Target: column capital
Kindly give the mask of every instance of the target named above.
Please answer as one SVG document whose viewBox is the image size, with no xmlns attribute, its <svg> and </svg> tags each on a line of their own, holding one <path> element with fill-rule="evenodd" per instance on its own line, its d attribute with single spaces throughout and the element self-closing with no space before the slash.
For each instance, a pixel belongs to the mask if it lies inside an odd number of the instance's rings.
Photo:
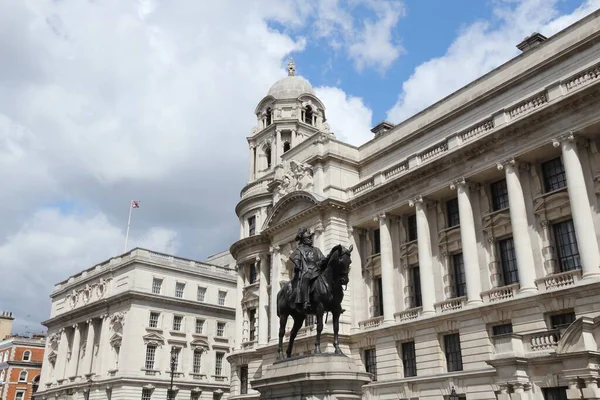
<svg viewBox="0 0 600 400">
<path fill-rule="evenodd" d="M 380 212 L 375 216 L 374 221 L 381 223 L 385 222 L 388 218 L 390 216 L 388 213 L 384 212 Z"/>
<path fill-rule="evenodd" d="M 269 249 L 270 253 L 273 254 L 279 254 L 280 250 L 280 249 L 279 245 L 274 245 L 276 246 L 271 246 Z"/>
<path fill-rule="evenodd" d="M 76 323 L 72 325 L 72 328 L 76 330 L 78 329 L 78 325 L 80 324 Z"/>
<path fill-rule="evenodd" d="M 552 145 L 555 147 L 559 147 L 563 142 L 568 141 L 574 141 L 575 137 L 574 132 L 572 131 L 568 131 L 568 132 L 557 137 L 552 139 Z"/>
<path fill-rule="evenodd" d="M 451 190 L 456 190 L 459 186 L 463 186 L 467 185 L 467 182 L 465 178 L 463 177 L 461 177 L 451 182 L 450 187 Z"/>
<path fill-rule="evenodd" d="M 422 196 L 415 196 L 409 200 L 409 206 L 411 207 L 415 207 L 417 203 L 422 205 L 424 202 L 424 200 Z"/>
<path fill-rule="evenodd" d="M 93 324 L 93 318 L 90 318 L 86 320 L 86 322 L 88 325 Z"/>
<path fill-rule="evenodd" d="M 318 220 L 316 224 L 315 229 L 314 228 L 315 233 L 319 233 L 319 234 L 323 233 L 324 229 L 323 225 L 321 220 Z"/>
<path fill-rule="evenodd" d="M 514 167 L 516 164 L 516 160 L 513 158 L 509 158 L 496 163 L 498 171 L 499 170 L 503 170 L 506 166 L 510 166 Z"/>
<path fill-rule="evenodd" d="M 250 143 L 252 144 L 249 144 L 249 149 L 252 150 L 256 148 L 258 146 L 254 143 Z"/>
</svg>

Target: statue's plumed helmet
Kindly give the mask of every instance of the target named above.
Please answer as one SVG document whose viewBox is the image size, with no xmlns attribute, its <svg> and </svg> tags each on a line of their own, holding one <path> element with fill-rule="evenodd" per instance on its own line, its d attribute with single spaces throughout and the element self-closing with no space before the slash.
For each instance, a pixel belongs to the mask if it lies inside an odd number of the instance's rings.
<svg viewBox="0 0 600 400">
<path fill-rule="evenodd" d="M 296 241 L 300 241 L 303 237 L 307 235 L 312 236 L 315 234 L 308 229 L 309 228 L 303 227 L 299 229 L 295 239 Z"/>
</svg>

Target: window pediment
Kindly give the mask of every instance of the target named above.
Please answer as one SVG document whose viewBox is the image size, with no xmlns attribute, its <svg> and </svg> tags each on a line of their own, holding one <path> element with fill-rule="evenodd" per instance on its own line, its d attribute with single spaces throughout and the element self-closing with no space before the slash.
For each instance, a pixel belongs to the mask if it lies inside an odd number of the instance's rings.
<svg viewBox="0 0 600 400">
<path fill-rule="evenodd" d="M 501 236 L 511 231 L 510 213 L 508 209 L 485 215 L 482 219 L 483 225 L 483 229 L 488 235 L 493 236 Z"/>
<path fill-rule="evenodd" d="M 558 191 L 533 199 L 534 213 L 547 220 L 552 220 L 566 216 L 571 214 L 569 198 L 566 188 L 563 188 Z"/>
<path fill-rule="evenodd" d="M 306 213 L 310 211 L 320 202 L 320 200 L 315 194 L 302 191 L 295 191 L 280 198 L 278 202 L 272 210 L 267 219 L 265 227 L 271 227 L 279 223 L 286 221 L 291 222 L 300 218 Z"/>
<path fill-rule="evenodd" d="M 154 345 L 161 346 L 165 343 L 165 340 L 163 336 L 155 332 L 152 332 L 148 334 L 143 336 L 144 343 L 147 345 L 150 344 Z"/>
<path fill-rule="evenodd" d="M 196 338 L 190 342 L 190 346 L 192 350 L 200 350 L 203 352 L 208 350 L 209 348 L 209 344 L 207 340 L 199 338 Z"/>
</svg>

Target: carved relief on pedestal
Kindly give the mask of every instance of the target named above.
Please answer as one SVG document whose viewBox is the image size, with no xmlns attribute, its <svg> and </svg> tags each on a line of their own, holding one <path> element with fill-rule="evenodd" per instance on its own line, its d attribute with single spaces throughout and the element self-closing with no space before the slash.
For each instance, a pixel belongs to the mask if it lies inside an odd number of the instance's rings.
<svg viewBox="0 0 600 400">
<path fill-rule="evenodd" d="M 274 203 L 275 203 L 284 196 L 289 193 L 300 190 L 305 191 L 313 191 L 314 187 L 313 171 L 310 165 L 292 160 L 288 163 L 285 163 L 282 168 L 278 169 L 272 190 L 274 194 Z"/>
<path fill-rule="evenodd" d="M 78 306 L 84 305 L 91 301 L 102 299 L 107 292 L 108 284 L 111 278 L 105 279 L 101 278 L 96 282 L 90 283 L 79 289 L 74 289 L 65 297 L 65 301 L 72 310 Z"/>
</svg>

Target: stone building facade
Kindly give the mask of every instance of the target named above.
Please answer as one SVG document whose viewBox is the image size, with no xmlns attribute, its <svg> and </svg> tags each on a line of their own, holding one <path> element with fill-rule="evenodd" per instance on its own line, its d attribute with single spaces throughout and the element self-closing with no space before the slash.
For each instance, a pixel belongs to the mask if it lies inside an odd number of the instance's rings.
<svg viewBox="0 0 600 400">
<path fill-rule="evenodd" d="M 42 362 L 44 357 L 45 337 L 41 335 L 32 337 L 12 336 L 8 335 L 5 339 L 0 341 L 0 399 L 7 400 L 31 400 L 39 387 Z M 10 326 L 7 331 L 10 332 Z"/>
<path fill-rule="evenodd" d="M 137 248 L 77 274 L 56 285 L 51 295 L 52 303 L 50 317 L 44 324 L 48 329 L 46 352 L 37 399 L 105 399 L 166 399 L 169 384 L 171 355 L 175 354 L 174 392 L 178 399 L 220 399 L 229 392 L 229 367 L 226 358 L 233 345 L 236 296 L 236 278 L 234 269 L 221 266 L 228 263 L 228 254 L 213 257 L 214 264 L 185 259 Z"/>
<path fill-rule="evenodd" d="M 291 277 L 290 255 L 298 227 L 307 226 L 315 231 L 315 244 L 326 253 L 336 244 L 353 245 L 351 280 L 344 300 L 341 327 L 343 350 L 374 377 L 363 389 L 365 399 L 441 399 L 454 392 L 462 399 L 561 399 L 598 398 L 600 327 L 600 56 L 600 9 L 549 39 L 536 33 L 519 45 L 522 54 L 400 124 L 381 123 L 372 129 L 374 138 L 358 148 L 337 140 L 326 123 L 325 108 L 307 81 L 295 74 L 295 66 L 290 62 L 288 76 L 278 81 L 254 110 L 259 120 L 249 139 L 250 175 L 235 211 L 240 218 L 240 239 L 230 247 L 238 269 L 235 351 L 228 357 L 232 370 L 231 399 L 259 397 L 250 385 L 275 358 L 277 336 L 276 293 Z M 306 353 L 313 348 L 314 322 L 309 319 L 299 335 L 294 354 Z M 324 331 L 326 339 L 331 332 L 331 318 Z"/>
</svg>

